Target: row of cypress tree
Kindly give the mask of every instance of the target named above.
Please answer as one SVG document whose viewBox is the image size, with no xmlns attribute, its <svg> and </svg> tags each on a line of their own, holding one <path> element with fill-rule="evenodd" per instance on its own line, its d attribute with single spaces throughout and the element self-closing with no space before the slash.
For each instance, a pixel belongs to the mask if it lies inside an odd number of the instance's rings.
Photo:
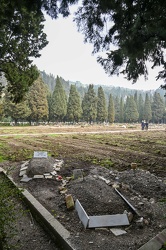
<svg viewBox="0 0 166 250">
<path fill-rule="evenodd" d="M 141 94 L 137 95 L 137 91 L 134 95 L 129 95 L 121 98 L 114 96 L 110 93 L 107 101 L 102 86 L 98 87 L 97 93 L 95 92 L 93 84 L 90 84 L 82 99 L 75 85 L 71 83 L 68 97 L 63 87 L 63 85 L 59 77 L 57 77 L 55 87 L 52 93 L 50 92 L 47 86 L 43 81 L 41 77 L 39 77 L 31 88 L 26 96 L 24 101 L 18 104 L 14 104 L 10 99 L 10 95 L 6 92 L 0 104 L 0 116 L 1 120 L 10 118 L 16 122 L 21 121 L 29 121 L 30 123 L 35 122 L 37 123 L 41 121 L 48 122 L 75 122 L 84 121 L 89 123 L 96 122 L 100 123 L 107 122 L 111 123 L 116 122 L 124 123 L 125 122 L 129 123 L 132 122 L 140 122 L 141 120 L 145 120 L 149 122 L 159 123 L 163 122 L 166 123 L 166 110 L 164 101 L 159 93 L 155 92 L 153 96 L 149 96 L 146 92 L 145 100 L 143 99 Z"/>
</svg>

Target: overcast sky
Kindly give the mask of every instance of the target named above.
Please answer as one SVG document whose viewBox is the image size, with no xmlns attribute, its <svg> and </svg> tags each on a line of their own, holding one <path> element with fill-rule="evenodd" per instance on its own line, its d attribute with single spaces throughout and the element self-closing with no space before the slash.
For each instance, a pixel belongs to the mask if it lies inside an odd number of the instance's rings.
<svg viewBox="0 0 166 250">
<path fill-rule="evenodd" d="M 60 76 L 66 80 L 75 81 L 79 81 L 84 84 L 89 84 L 110 85 L 130 88 L 135 89 L 141 89 L 146 90 L 159 88 L 158 87 L 164 82 L 155 80 L 156 70 L 151 70 L 149 76 L 149 80 L 145 81 L 143 77 L 134 85 L 130 82 L 126 80 L 123 76 L 117 77 L 118 76 L 109 77 L 104 71 L 101 65 L 96 61 L 96 57 L 92 55 L 93 46 L 90 44 L 84 44 L 84 38 L 82 34 L 78 33 L 76 26 L 72 21 L 72 18 L 66 18 L 68 19 L 60 18 L 57 20 L 52 20 L 50 17 L 46 16 L 45 28 L 44 31 L 47 35 L 47 39 L 49 43 L 41 52 L 41 57 L 34 60 L 34 62 L 40 70 L 44 70 L 48 74 L 52 74 L 56 77 L 57 75 Z"/>
</svg>

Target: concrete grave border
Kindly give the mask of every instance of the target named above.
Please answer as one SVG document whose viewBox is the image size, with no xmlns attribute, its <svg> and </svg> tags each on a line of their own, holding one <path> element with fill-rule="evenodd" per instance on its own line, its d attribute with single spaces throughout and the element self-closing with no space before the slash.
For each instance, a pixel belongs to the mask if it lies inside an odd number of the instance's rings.
<svg viewBox="0 0 166 250">
<path fill-rule="evenodd" d="M 165 242 L 166 244 L 166 229 L 163 230 L 163 231 L 156 235 L 156 236 L 146 243 L 141 247 L 137 250 L 160 250 L 161 248 L 164 244 Z"/>
<path fill-rule="evenodd" d="M 86 212 L 82 206 L 78 199 L 77 199 L 75 203 L 75 208 L 78 214 L 79 218 L 86 229 L 87 228 L 94 228 L 107 227 L 124 226 L 128 226 L 129 224 L 128 216 L 125 214 L 106 215 L 96 216 L 88 216 Z"/>
</svg>

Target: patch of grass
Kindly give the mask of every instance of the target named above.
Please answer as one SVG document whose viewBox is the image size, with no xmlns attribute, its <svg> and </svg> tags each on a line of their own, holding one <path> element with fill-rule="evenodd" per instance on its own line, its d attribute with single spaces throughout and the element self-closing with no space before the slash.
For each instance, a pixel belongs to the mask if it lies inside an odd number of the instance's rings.
<svg viewBox="0 0 166 250">
<path fill-rule="evenodd" d="M 128 128 L 137 128 L 137 126 L 135 125 L 128 125 Z"/>
<path fill-rule="evenodd" d="M 108 168 L 113 167 L 114 163 L 110 160 L 112 159 L 103 159 L 100 161 L 100 165 L 104 167 L 110 169 Z"/>
<path fill-rule="evenodd" d="M 163 203 L 166 203 L 166 197 L 164 197 L 159 200 L 159 201 Z"/>
<path fill-rule="evenodd" d="M 93 164 L 102 166 L 108 169 L 114 165 L 114 163 L 110 160 L 112 159 L 105 159 L 91 158 L 87 158 L 85 159 Z"/>
<path fill-rule="evenodd" d="M 9 151 L 9 147 L 4 143 L 0 143 L 0 162 L 2 162 L 6 160 L 7 160 L 7 154 Z"/>
<path fill-rule="evenodd" d="M 166 145 L 166 141 L 164 140 L 158 140 L 157 139 L 156 144 Z"/>
<path fill-rule="evenodd" d="M 6 156 L 6 159 L 12 161 L 22 161 L 26 159 L 31 159 L 33 154 L 33 152 L 31 150 L 23 148 L 24 149 L 18 149 L 14 151 L 10 151 Z"/>
<path fill-rule="evenodd" d="M 16 217 L 18 213 L 18 211 L 15 207 L 15 199 L 21 199 L 21 191 L 15 188 L 11 182 L 5 176 L 1 174 L 0 177 L 0 184 L 1 188 L 0 197 L 0 205 L 1 203 L 0 210 L 0 249 L 16 249 L 17 245 L 13 245 L 9 246 L 8 243 L 8 239 L 13 238 L 17 233 L 16 229 L 14 226 L 14 222 L 16 221 Z M 19 213 L 21 212 L 20 210 Z"/>
<path fill-rule="evenodd" d="M 160 250 L 166 250 L 166 242 L 165 242 Z"/>
<path fill-rule="evenodd" d="M 59 137 L 61 135 L 55 134 L 47 134 L 48 137 Z"/>
<path fill-rule="evenodd" d="M 161 153 L 161 151 L 160 150 L 156 150 L 155 153 L 160 155 Z"/>
<path fill-rule="evenodd" d="M 2 162 L 6 160 L 6 158 L 4 156 L 0 155 L 0 162 Z"/>
<path fill-rule="evenodd" d="M 99 160 L 95 158 L 93 160 L 92 158 L 92 163 L 97 165 L 99 162 Z"/>
<path fill-rule="evenodd" d="M 78 136 L 74 135 L 73 134 L 72 139 L 79 139 Z"/>
</svg>

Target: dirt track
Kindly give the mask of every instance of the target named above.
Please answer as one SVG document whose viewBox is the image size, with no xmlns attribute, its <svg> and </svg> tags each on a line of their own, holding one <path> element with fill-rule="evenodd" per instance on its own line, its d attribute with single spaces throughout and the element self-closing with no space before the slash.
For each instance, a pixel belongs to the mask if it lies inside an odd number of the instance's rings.
<svg viewBox="0 0 166 250">
<path fill-rule="evenodd" d="M 165 145 L 166 133 L 164 127 L 153 127 L 148 131 L 141 131 L 139 127 L 127 128 L 107 126 L 86 126 L 84 127 L 80 126 L 74 127 L 70 126 L 58 127 L 38 126 L 40 127 L 30 127 L 24 128 L 20 127 L 6 128 L 4 131 L 1 127 L 0 131 L 1 141 L 7 144 L 8 151 L 4 147 L 4 153 L 6 153 L 8 158 L 16 161 L 23 160 L 27 157 L 32 156 L 34 151 L 46 151 L 50 154 L 57 157 L 64 158 L 75 159 L 96 164 L 98 164 L 102 161 L 104 167 L 113 167 L 121 171 L 131 168 L 130 167 L 131 162 L 136 162 L 140 168 L 146 169 L 161 176 L 166 176 L 165 166 L 166 168 L 166 143 Z"/>
</svg>

